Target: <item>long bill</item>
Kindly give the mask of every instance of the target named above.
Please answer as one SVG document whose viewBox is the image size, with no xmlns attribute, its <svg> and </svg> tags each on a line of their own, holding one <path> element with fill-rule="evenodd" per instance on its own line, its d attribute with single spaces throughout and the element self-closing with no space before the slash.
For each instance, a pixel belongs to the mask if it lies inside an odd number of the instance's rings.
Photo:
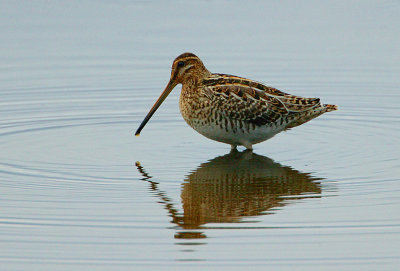
<svg viewBox="0 0 400 271">
<path fill-rule="evenodd" d="M 170 93 L 177 84 L 172 78 L 171 79 L 165 89 L 157 100 L 144 119 L 135 133 L 136 136 L 139 136 L 141 131 L 145 126 L 150 119 L 162 103 Z"/>
</svg>

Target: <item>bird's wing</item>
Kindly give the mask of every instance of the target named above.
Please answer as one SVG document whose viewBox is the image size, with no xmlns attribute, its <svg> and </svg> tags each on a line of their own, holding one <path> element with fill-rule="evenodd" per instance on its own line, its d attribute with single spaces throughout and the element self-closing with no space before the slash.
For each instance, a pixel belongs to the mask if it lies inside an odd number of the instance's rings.
<svg viewBox="0 0 400 271">
<path fill-rule="evenodd" d="M 286 115 L 297 114 L 314 108 L 320 104 L 319 99 L 315 98 L 304 98 L 288 94 L 254 81 L 239 77 L 229 75 L 215 74 L 202 82 L 204 95 L 211 101 L 218 111 L 230 118 L 245 121 L 259 125 L 263 125 L 274 122 Z"/>
</svg>

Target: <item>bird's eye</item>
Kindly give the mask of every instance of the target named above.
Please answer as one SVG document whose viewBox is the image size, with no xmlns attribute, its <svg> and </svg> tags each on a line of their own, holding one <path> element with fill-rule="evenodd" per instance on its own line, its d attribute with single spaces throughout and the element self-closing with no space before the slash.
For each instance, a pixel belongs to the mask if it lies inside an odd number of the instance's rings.
<svg viewBox="0 0 400 271">
<path fill-rule="evenodd" d="M 183 67 L 185 64 L 185 62 L 181 61 L 179 61 L 177 65 L 179 67 Z"/>
</svg>

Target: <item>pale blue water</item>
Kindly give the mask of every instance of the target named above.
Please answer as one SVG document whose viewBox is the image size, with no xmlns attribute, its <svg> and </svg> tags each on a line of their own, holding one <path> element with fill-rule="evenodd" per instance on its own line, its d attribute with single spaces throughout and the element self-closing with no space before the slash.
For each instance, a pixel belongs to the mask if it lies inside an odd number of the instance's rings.
<svg viewBox="0 0 400 271">
<path fill-rule="evenodd" d="M 399 168 L 400 134 L 400 45 L 400 3 L 396 1 L 256 1 L 252 2 L 230 1 L 174 2 L 152 1 L 1 1 L 0 9 L 0 270 L 327 270 L 397 270 L 400 266 L 400 172 Z M 229 154 L 229 146 L 203 138 L 185 124 L 178 110 L 179 86 L 175 89 L 138 137 L 133 133 L 169 80 L 173 58 L 186 51 L 196 53 L 211 71 L 248 77 L 296 95 L 322 98 L 322 102 L 340 105 L 340 109 L 255 146 L 254 153 Z"/>
</svg>

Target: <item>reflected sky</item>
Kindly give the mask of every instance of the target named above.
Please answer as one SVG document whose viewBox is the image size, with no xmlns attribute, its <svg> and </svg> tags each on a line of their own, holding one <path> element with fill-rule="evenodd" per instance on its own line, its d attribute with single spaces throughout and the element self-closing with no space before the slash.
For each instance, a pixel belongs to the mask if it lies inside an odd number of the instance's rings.
<svg viewBox="0 0 400 271">
<path fill-rule="evenodd" d="M 395 270 L 399 266 L 400 222 L 399 182 L 400 110 L 399 1 L 254 1 L 250 3 L 241 1 L 55 1 L 2 1 L 0 5 L 0 60 L 0 169 L 1 213 L 0 254 L 1 270 L 200 270 L 214 266 L 221 270 L 241 269 L 245 265 L 258 270 L 272 269 L 293 270 L 293 265 L 308 270 Z M 179 87 L 164 102 L 141 137 L 135 137 L 134 132 L 170 77 L 172 59 L 186 50 L 197 54 L 211 71 L 247 77 L 299 96 L 314 97 L 340 106 L 340 111 L 324 116 L 256 146 L 256 154 L 240 153 L 227 154 L 229 146 L 206 139 L 187 126 L 179 112 Z M 194 259 L 205 260 L 204 265 L 183 263 Z M 183 247 L 177 244 L 206 244 Z M 133 164 L 140 160 L 139 172 Z"/>
</svg>

